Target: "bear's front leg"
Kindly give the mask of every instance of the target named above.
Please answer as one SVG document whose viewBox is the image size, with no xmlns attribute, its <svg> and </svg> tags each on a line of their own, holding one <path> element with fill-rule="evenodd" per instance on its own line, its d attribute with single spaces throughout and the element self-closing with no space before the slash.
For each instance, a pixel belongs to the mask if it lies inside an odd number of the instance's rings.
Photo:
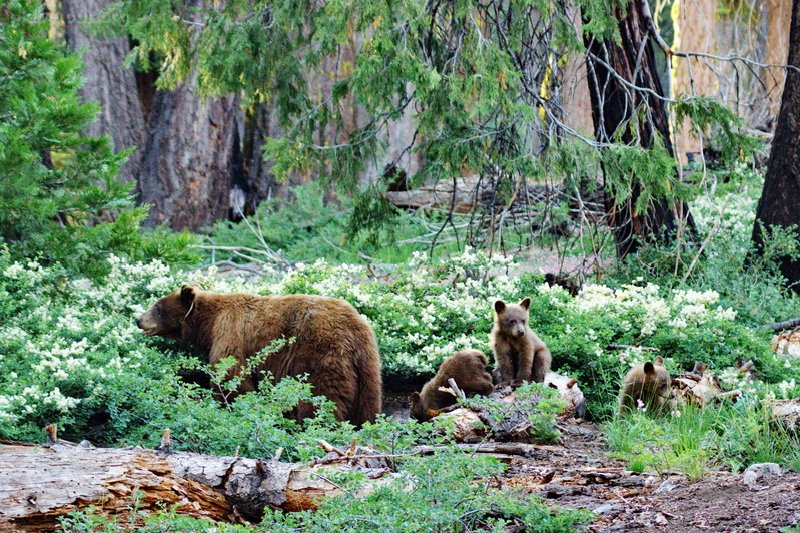
<svg viewBox="0 0 800 533">
<path fill-rule="evenodd" d="M 536 351 L 533 361 L 532 376 L 534 382 L 543 383 L 546 375 L 550 370 L 552 362 L 552 354 L 546 346 L 543 346 Z"/>
<path fill-rule="evenodd" d="M 534 354 L 532 349 L 525 349 L 519 351 L 517 354 L 518 361 L 517 362 L 517 371 L 512 382 L 512 387 L 516 387 L 531 379 L 532 369 L 534 358 Z"/>
</svg>

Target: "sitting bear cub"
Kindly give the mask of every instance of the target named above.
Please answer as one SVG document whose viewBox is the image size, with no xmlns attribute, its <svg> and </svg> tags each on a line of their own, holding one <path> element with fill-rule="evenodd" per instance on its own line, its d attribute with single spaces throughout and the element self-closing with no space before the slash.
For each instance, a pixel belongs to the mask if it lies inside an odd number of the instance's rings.
<svg viewBox="0 0 800 533">
<path fill-rule="evenodd" d="M 320 296 L 298 295 L 260 297 L 248 294 L 214 294 L 186 285 L 181 290 L 159 299 L 151 309 L 139 317 L 137 324 L 147 335 L 182 339 L 201 351 L 212 365 L 230 355 L 239 362 L 229 373 L 229 377 L 238 376 L 247 360 L 273 341 L 284 338 L 288 341 L 275 353 L 269 354 L 250 376 L 244 376 L 238 392 L 255 390 L 259 379 L 268 371 L 276 382 L 285 377 L 307 374 L 315 395 L 323 395 L 336 404 L 335 415 L 338 420 L 348 420 L 356 425 L 372 420 L 380 412 L 382 395 L 379 353 L 371 326 L 345 301 Z M 313 415 L 313 406 L 299 404 L 296 417 L 301 419 Z"/>
<path fill-rule="evenodd" d="M 491 334 L 491 341 L 495 359 L 496 368 L 494 376 L 498 386 L 510 383 L 514 387 L 519 386 L 525 381 L 543 382 L 546 374 L 551 369 L 552 356 L 546 345 L 529 327 L 529 315 L 528 310 L 531 302 L 530 298 L 525 298 L 517 304 L 508 304 L 499 300 L 494 303 L 495 315 L 494 325 Z"/>
<path fill-rule="evenodd" d="M 442 363 L 435 377 L 425 384 L 421 393 L 414 392 L 411 397 L 411 417 L 421 421 L 425 421 L 431 418 L 429 410 L 436 411 L 456 403 L 456 399 L 451 393 L 439 390 L 440 387 L 449 387 L 449 378 L 454 379 L 458 387 L 467 395 L 479 394 L 487 396 L 494 391 L 494 387 L 491 376 L 487 370 L 487 359 L 484 353 L 476 350 L 463 350 L 449 357 Z"/>
</svg>

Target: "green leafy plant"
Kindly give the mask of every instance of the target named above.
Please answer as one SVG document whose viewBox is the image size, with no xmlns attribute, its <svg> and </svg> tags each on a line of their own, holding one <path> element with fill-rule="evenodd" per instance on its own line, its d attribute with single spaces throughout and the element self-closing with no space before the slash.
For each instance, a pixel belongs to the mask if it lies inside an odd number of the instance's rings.
<svg viewBox="0 0 800 533">
<path fill-rule="evenodd" d="M 35 258 L 46 263 L 57 261 L 69 270 L 97 276 L 107 272 L 105 262 L 95 260 L 99 254 L 123 253 L 134 259 L 157 257 L 176 263 L 196 261 L 197 255 L 187 252 L 186 247 L 194 239 L 188 234 L 174 234 L 162 229 L 144 233 L 139 227 L 147 212 L 147 206 L 134 207 L 133 183 L 123 183 L 115 175 L 134 147 L 114 154 L 107 138 L 92 138 L 81 133 L 99 111 L 97 105 L 80 102 L 78 90 L 83 82 L 79 55 L 71 53 L 48 37 L 49 22 L 44 16 L 41 2 L 33 0 L 16 0 L 5 4 L 0 27 L 0 202 L 0 239 L 17 258 Z"/>
</svg>

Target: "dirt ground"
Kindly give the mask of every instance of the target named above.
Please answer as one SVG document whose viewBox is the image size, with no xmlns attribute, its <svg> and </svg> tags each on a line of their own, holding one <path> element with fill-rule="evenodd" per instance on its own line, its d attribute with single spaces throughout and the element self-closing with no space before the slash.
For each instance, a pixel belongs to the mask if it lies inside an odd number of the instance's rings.
<svg viewBox="0 0 800 533">
<path fill-rule="evenodd" d="M 758 533 L 777 532 L 800 524 L 800 474 L 786 471 L 781 478 L 763 479 L 752 488 L 743 483 L 742 475 L 714 470 L 693 484 L 681 475 L 675 474 L 660 476 L 653 473 L 636 474 L 626 469 L 624 462 L 609 458 L 605 442 L 597 426 L 591 423 L 570 421 L 561 424 L 562 442 L 556 445 L 531 445 L 526 457 L 515 455 L 501 458 L 510 465 L 502 482 L 503 486 L 538 495 L 557 506 L 594 511 L 598 516 L 585 530 L 591 532 L 626 532 L 630 531 Z M 388 398 L 384 411 L 391 417 L 406 418 L 409 413 L 402 394 Z"/>
</svg>

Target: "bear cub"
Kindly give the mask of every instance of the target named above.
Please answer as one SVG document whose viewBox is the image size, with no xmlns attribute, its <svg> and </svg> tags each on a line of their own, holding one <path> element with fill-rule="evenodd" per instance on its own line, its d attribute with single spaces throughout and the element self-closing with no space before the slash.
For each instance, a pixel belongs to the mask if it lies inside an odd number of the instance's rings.
<svg viewBox="0 0 800 533">
<path fill-rule="evenodd" d="M 552 361 L 551 353 L 545 344 L 528 326 L 530 298 L 525 298 L 517 304 L 508 304 L 499 300 L 494 303 L 495 316 L 494 325 L 491 334 L 491 342 L 494 354 L 496 367 L 494 377 L 498 385 L 510 383 L 514 387 L 519 386 L 525 381 L 543 382 L 546 374 L 550 369 Z"/>
<path fill-rule="evenodd" d="M 619 413 L 635 410 L 639 401 L 652 412 L 659 413 L 672 397 L 671 378 L 663 363 L 661 356 L 655 358 L 655 362 L 649 362 L 633 367 L 628 373 L 624 379 L 619 401 Z"/>
<path fill-rule="evenodd" d="M 426 421 L 431 418 L 429 410 L 436 411 L 456 403 L 455 397 L 449 392 L 440 391 L 439 387 L 449 387 L 448 379 L 452 378 L 463 392 L 469 396 L 476 394 L 487 396 L 494 391 L 494 387 L 491 376 L 487 369 L 487 359 L 484 353 L 476 350 L 463 350 L 447 358 L 440 367 L 435 377 L 425 384 L 421 393 L 415 391 L 411 397 L 411 417 L 421 421 Z"/>
</svg>

